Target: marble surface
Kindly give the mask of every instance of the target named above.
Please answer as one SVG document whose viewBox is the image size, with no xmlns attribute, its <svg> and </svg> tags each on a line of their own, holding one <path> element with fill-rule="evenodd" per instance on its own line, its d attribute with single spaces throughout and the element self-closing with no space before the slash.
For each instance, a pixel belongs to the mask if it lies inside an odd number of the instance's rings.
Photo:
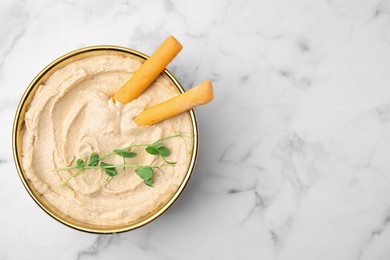
<svg viewBox="0 0 390 260">
<path fill-rule="evenodd" d="M 390 0 L 299 0 L 157 1 L 77 1 L 73 0 L 49 1 L 1 0 L 0 5 L 0 151 L 0 259 L 248 259 L 322 259 L 363 260 L 390 259 Z M 12 157 L 11 132 L 15 111 L 22 94 L 35 75 L 50 62 L 65 53 L 84 46 L 107 44 L 126 46 L 150 54 L 171 33 L 184 44 L 184 49 L 169 67 L 187 88 L 205 79 L 212 79 L 215 85 L 215 100 L 209 105 L 196 109 L 201 133 L 200 154 L 196 170 L 186 190 L 174 206 L 154 222 L 135 231 L 112 235 L 95 235 L 73 230 L 57 222 L 44 213 L 27 194 L 17 174 Z"/>
</svg>

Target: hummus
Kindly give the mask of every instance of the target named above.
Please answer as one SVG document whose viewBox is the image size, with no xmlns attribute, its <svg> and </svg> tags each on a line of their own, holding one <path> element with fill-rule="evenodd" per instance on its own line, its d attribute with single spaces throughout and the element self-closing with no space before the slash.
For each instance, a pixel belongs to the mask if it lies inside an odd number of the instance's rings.
<svg viewBox="0 0 390 260">
<path fill-rule="evenodd" d="M 148 127 L 140 127 L 132 119 L 146 108 L 161 102 L 178 94 L 177 87 L 160 75 L 141 96 L 128 104 L 116 103 L 110 99 L 141 65 L 139 61 L 123 56 L 110 54 L 93 56 L 73 62 L 55 72 L 38 88 L 25 116 L 25 125 L 22 148 L 22 164 L 27 177 L 38 192 L 56 208 L 65 214 L 77 220 L 95 225 L 117 225 L 137 222 L 157 210 L 173 196 L 182 182 L 189 167 L 192 148 L 192 138 L 172 138 L 164 141 L 165 146 L 171 150 L 168 160 L 178 162 L 175 166 L 167 165 L 160 157 L 147 154 L 144 147 L 136 147 L 131 150 L 139 154 L 134 158 L 126 159 L 126 163 L 159 166 L 168 174 L 163 174 L 157 171 L 153 175 L 153 187 L 146 186 L 142 179 L 134 172 L 134 168 L 118 169 L 117 175 L 107 182 L 107 174 L 101 169 L 88 169 L 69 181 L 68 185 L 60 186 L 74 171 L 57 171 L 53 169 L 74 165 L 79 157 L 87 161 L 92 152 L 103 154 L 134 144 L 151 143 L 163 137 L 174 135 L 180 131 L 192 134 L 191 119 L 188 112 Z M 123 158 L 115 155 L 103 160 L 108 163 L 123 164 Z"/>
</svg>

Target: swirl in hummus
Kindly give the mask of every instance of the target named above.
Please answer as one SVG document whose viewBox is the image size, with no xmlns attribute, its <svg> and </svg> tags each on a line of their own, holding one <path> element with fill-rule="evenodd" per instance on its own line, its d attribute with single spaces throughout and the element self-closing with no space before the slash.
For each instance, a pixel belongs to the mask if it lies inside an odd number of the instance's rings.
<svg viewBox="0 0 390 260">
<path fill-rule="evenodd" d="M 180 130 L 184 132 L 192 133 L 191 119 L 188 112 L 148 127 L 139 127 L 132 119 L 146 108 L 161 102 L 179 94 L 175 86 L 160 75 L 139 98 L 125 105 L 119 102 L 114 103 L 110 98 L 142 64 L 137 60 L 119 55 L 105 54 L 90 57 L 75 61 L 56 71 L 39 87 L 26 113 L 22 150 L 22 164 L 26 175 L 38 192 L 46 198 L 52 205 L 65 214 L 80 221 L 96 225 L 116 225 L 136 222 L 157 210 L 173 196 L 186 175 L 190 162 L 193 141 L 189 138 L 172 138 L 163 142 L 171 151 L 170 159 L 178 163 L 174 166 L 167 166 L 160 157 L 147 154 L 142 147 L 132 149 L 139 154 L 135 158 L 127 159 L 128 163 L 160 166 L 168 173 L 164 176 L 157 172 L 153 177 L 153 187 L 146 186 L 140 178 L 134 173 L 134 169 L 118 170 L 118 174 L 110 181 L 105 183 L 107 176 L 102 170 L 88 169 L 64 186 L 58 185 L 71 175 L 70 171 L 56 172 L 52 169 L 74 164 L 77 157 L 88 159 L 92 152 L 105 153 L 137 143 L 151 143 L 160 138 L 176 134 Z M 124 160 L 116 155 L 103 160 L 108 163 L 122 164 Z"/>
</svg>

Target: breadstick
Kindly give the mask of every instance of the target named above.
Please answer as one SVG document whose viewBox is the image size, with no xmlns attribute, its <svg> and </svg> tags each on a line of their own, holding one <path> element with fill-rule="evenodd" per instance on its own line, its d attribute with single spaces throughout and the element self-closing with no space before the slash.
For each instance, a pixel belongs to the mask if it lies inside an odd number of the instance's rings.
<svg viewBox="0 0 390 260">
<path fill-rule="evenodd" d="M 160 46 L 150 57 L 149 59 L 145 61 L 129 80 L 119 89 L 113 97 L 113 101 L 117 100 L 125 104 L 135 99 L 142 94 L 145 89 L 151 84 L 182 49 L 182 45 L 172 36 L 169 36 Z"/>
<path fill-rule="evenodd" d="M 213 99 L 213 91 L 212 84 L 210 80 L 206 80 L 198 85 L 199 86 L 194 87 L 186 92 L 179 95 L 161 103 L 146 109 L 133 119 L 138 125 L 143 126 L 151 125 L 189 110 L 199 105 L 205 104 L 209 102 Z"/>
</svg>

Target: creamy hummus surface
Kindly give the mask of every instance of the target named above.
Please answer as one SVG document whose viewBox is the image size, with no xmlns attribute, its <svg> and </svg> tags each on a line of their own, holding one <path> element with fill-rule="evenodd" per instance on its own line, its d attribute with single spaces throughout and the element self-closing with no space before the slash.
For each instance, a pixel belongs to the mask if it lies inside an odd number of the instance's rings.
<svg viewBox="0 0 390 260">
<path fill-rule="evenodd" d="M 116 225 L 136 222 L 157 210 L 174 195 L 186 175 L 190 162 L 192 150 L 192 128 L 189 114 L 185 113 L 148 127 L 140 127 L 132 119 L 146 108 L 159 103 L 179 93 L 173 84 L 160 75 L 145 92 L 135 100 L 127 104 L 112 101 L 111 97 L 131 76 L 142 63 L 131 58 L 117 55 L 98 55 L 73 62 L 53 73 L 38 89 L 26 113 L 22 150 L 22 164 L 26 175 L 36 189 L 54 206 L 62 212 L 80 221 L 96 225 Z M 191 134 L 190 138 L 172 138 L 163 142 L 172 151 L 167 160 L 178 162 L 175 166 L 167 165 L 160 157 L 147 154 L 144 147 L 137 147 L 132 150 L 138 154 L 135 158 L 126 158 L 126 163 L 131 164 L 160 166 L 168 174 L 164 175 L 156 170 L 153 176 L 153 187 L 146 186 L 142 179 L 134 172 L 134 168 L 117 169 L 118 173 L 108 182 L 106 173 L 99 169 L 88 169 L 69 181 L 68 185 L 60 186 L 74 171 L 57 171 L 53 169 L 74 165 L 77 159 L 81 158 L 87 161 L 92 152 L 103 154 L 134 144 L 152 143 L 160 138 L 177 134 L 180 130 Z M 123 164 L 123 158 L 115 155 L 102 160 L 108 163 Z"/>
</svg>

